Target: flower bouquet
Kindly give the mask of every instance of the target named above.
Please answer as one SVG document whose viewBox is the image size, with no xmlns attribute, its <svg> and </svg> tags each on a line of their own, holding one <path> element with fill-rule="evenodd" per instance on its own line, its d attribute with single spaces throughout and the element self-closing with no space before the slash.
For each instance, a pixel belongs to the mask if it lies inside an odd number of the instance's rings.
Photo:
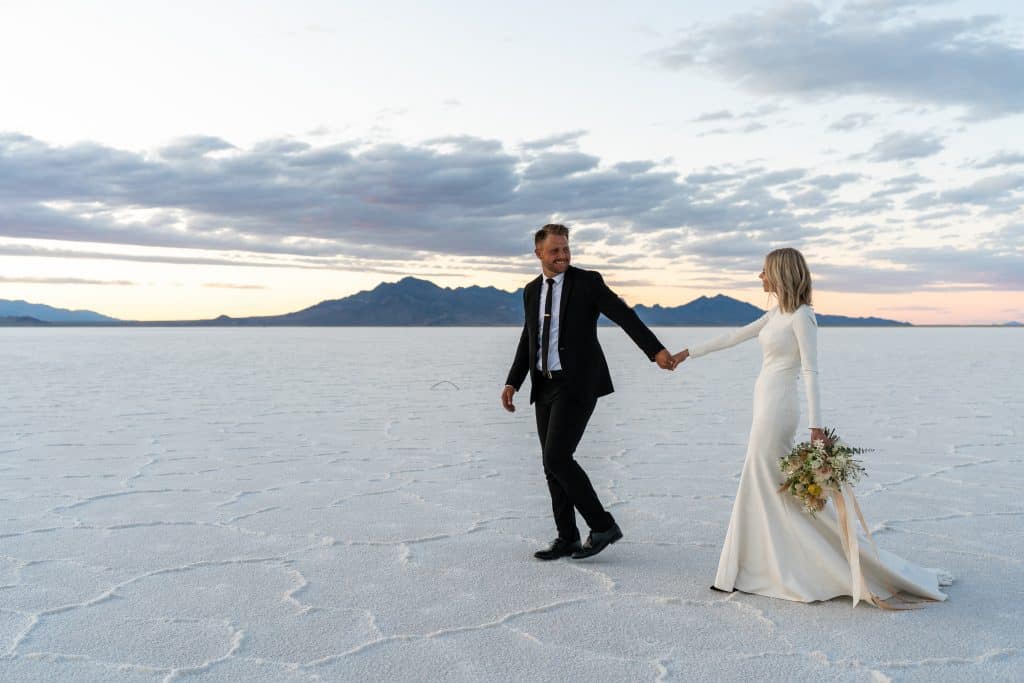
<svg viewBox="0 0 1024 683">
<path fill-rule="evenodd" d="M 815 513 L 824 509 L 828 496 L 834 492 L 841 491 L 844 485 L 854 486 L 865 473 L 865 468 L 854 456 L 874 450 L 851 446 L 844 443 L 832 428 L 824 428 L 825 438 L 797 444 L 788 454 L 779 459 L 780 468 L 787 478 L 779 489 L 780 493 L 789 491 L 802 505 L 803 509 L 813 517 Z"/>
</svg>

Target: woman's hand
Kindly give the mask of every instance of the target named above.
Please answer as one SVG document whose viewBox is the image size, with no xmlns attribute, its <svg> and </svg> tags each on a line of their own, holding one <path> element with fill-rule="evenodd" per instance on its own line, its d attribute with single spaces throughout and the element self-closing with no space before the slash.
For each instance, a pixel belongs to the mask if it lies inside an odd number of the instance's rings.
<svg viewBox="0 0 1024 683">
<path fill-rule="evenodd" d="M 826 437 L 825 430 L 818 428 L 811 428 L 811 444 L 818 440 L 827 441 Z"/>
<path fill-rule="evenodd" d="M 684 361 L 689 357 L 689 353 L 688 349 L 685 349 L 672 356 L 672 359 L 676 366 Z"/>
</svg>

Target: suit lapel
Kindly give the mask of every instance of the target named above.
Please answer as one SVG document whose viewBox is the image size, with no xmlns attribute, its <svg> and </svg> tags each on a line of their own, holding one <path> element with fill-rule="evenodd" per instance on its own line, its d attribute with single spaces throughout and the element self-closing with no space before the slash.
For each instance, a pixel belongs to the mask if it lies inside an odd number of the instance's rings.
<svg viewBox="0 0 1024 683">
<path fill-rule="evenodd" d="M 575 278 L 573 267 L 569 267 L 566 272 L 563 281 L 561 290 L 559 310 L 559 329 L 564 330 L 565 318 L 568 302 L 570 298 Z"/>
<path fill-rule="evenodd" d="M 534 339 L 536 339 L 538 335 L 539 297 L 541 286 L 541 277 L 538 277 L 526 285 L 526 317 L 528 329 L 530 330 Z"/>
</svg>

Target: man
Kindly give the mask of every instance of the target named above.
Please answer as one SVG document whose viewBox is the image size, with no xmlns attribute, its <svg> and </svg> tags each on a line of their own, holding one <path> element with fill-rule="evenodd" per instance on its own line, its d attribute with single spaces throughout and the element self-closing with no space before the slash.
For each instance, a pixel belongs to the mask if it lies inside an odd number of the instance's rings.
<svg viewBox="0 0 1024 683">
<path fill-rule="evenodd" d="M 529 373 L 531 380 L 530 402 L 535 405 L 537 429 L 542 448 L 544 471 L 547 480 L 558 536 L 548 548 L 535 552 L 537 559 L 550 560 L 571 555 L 574 560 L 593 556 L 623 537 L 620 527 L 601 504 L 588 477 L 573 456 L 599 397 L 612 393 L 613 389 L 608 367 L 597 338 L 597 323 L 601 313 L 623 328 L 636 344 L 663 369 L 674 370 L 675 364 L 667 350 L 637 316 L 605 283 L 599 273 L 571 267 L 567 227 L 548 223 L 535 234 L 535 254 L 540 261 L 543 275 L 529 282 L 524 289 L 525 322 L 516 354 L 501 396 L 503 407 L 514 413 L 513 397 Z M 582 546 L 576 520 L 577 509 L 591 530 Z"/>
</svg>

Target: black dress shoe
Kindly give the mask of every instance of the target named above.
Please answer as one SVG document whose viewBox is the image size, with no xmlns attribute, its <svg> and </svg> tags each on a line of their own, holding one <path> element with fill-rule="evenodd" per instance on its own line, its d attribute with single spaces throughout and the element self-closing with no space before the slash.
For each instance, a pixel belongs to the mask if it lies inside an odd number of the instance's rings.
<svg viewBox="0 0 1024 683">
<path fill-rule="evenodd" d="M 599 553 L 609 545 L 615 543 L 623 537 L 621 530 L 617 524 L 613 524 L 611 528 L 603 532 L 591 532 L 581 548 L 572 554 L 572 559 L 581 559 L 593 556 Z"/>
<path fill-rule="evenodd" d="M 711 587 L 710 585 L 710 590 L 723 593 L 734 593 L 735 589 L 731 590 L 727 590 L 721 589 L 713 585 Z"/>
<path fill-rule="evenodd" d="M 568 541 L 559 537 L 554 540 L 548 548 L 535 552 L 534 557 L 541 560 L 552 560 L 571 555 L 582 548 L 579 539 Z"/>
</svg>

